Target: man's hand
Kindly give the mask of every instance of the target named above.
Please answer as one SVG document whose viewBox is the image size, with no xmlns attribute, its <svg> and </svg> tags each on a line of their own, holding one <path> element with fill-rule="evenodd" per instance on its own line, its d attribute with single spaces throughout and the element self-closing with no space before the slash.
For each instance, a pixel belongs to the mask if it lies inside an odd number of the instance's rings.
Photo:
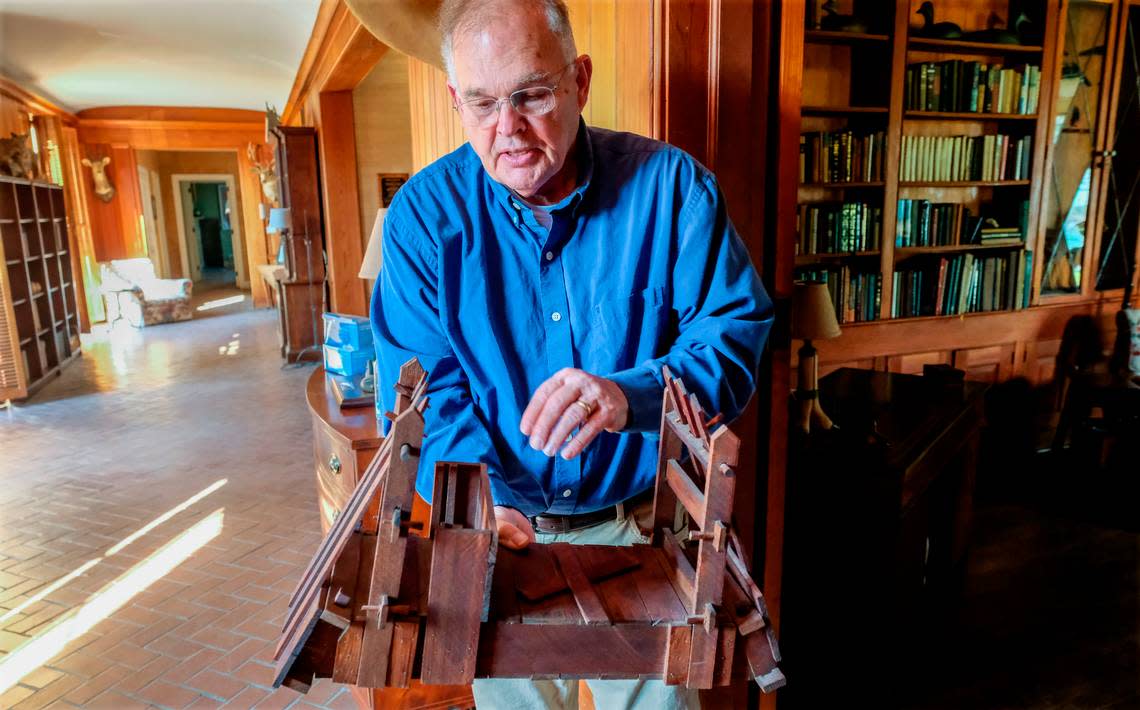
<svg viewBox="0 0 1140 710">
<path fill-rule="evenodd" d="M 527 517 L 517 509 L 501 506 L 494 506 L 499 543 L 508 548 L 518 550 L 527 547 L 535 538 L 533 527 Z"/>
<path fill-rule="evenodd" d="M 580 430 L 562 450 L 563 459 L 569 459 L 578 455 L 602 431 L 618 432 L 623 429 L 628 419 L 628 402 L 622 389 L 614 382 L 574 368 L 564 368 L 539 386 L 521 417 L 520 431 L 530 437 L 530 447 L 543 451 L 548 456 L 553 456 L 576 428 Z"/>
</svg>

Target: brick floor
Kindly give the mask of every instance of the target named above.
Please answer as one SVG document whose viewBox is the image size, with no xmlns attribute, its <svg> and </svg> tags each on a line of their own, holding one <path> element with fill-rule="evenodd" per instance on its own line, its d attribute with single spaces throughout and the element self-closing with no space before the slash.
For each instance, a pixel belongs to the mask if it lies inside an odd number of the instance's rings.
<svg viewBox="0 0 1140 710">
<path fill-rule="evenodd" d="M 83 357 L 30 400 L 0 411 L 0 682 L 0 708 L 79 707 L 103 708 L 250 707 L 351 707 L 346 688 L 319 681 L 308 696 L 272 687 L 271 654 L 288 595 L 320 539 L 312 465 L 312 444 L 303 387 L 312 367 L 281 368 L 273 311 L 252 309 L 245 304 L 197 313 L 194 321 L 85 337 Z M 217 512 L 222 519 L 220 532 L 166 573 L 129 595 L 117 581 L 130 581 L 169 544 Z M 11 683 L 13 668 L 33 642 L 59 626 L 91 618 L 86 631 L 49 650 L 51 657 Z M 199 293 L 198 300 L 228 296 L 230 291 Z M 218 348 L 239 342 L 232 356 Z M 198 494 L 225 479 L 214 491 Z"/>
</svg>

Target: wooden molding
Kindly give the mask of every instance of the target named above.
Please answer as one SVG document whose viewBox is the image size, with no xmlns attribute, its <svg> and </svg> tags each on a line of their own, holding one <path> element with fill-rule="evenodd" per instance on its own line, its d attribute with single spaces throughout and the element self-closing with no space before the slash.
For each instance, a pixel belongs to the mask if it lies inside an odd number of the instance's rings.
<svg viewBox="0 0 1140 710">
<path fill-rule="evenodd" d="M 353 315 L 367 315 L 367 302 L 363 280 L 357 276 L 363 257 L 363 241 L 360 218 L 359 179 L 357 170 L 353 99 L 351 91 L 323 92 L 319 95 L 320 103 L 321 129 L 317 134 L 321 156 L 320 165 L 327 255 L 330 310 Z"/>
<path fill-rule="evenodd" d="M 83 110 L 76 113 L 76 118 L 84 122 L 99 121 L 161 121 L 166 123 L 183 122 L 215 124 L 252 123 L 263 123 L 265 114 L 258 110 L 204 107 L 132 106 L 107 106 Z"/>
<path fill-rule="evenodd" d="M 281 118 L 286 125 L 299 125 L 301 108 L 314 96 L 322 92 L 351 90 L 368 74 L 388 49 L 365 28 L 342 0 L 322 0 L 316 22 Z"/>
<path fill-rule="evenodd" d="M 47 114 L 57 116 L 63 121 L 64 125 L 75 125 L 77 116 L 53 102 L 34 92 L 25 88 L 4 76 L 0 75 L 0 94 L 18 103 L 26 105 L 36 113 Z"/>
</svg>

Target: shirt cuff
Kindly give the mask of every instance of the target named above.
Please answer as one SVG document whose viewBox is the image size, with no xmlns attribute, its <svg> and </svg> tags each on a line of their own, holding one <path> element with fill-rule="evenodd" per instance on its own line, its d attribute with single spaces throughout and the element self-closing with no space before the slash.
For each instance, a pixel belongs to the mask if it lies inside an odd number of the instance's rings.
<svg viewBox="0 0 1140 710">
<path fill-rule="evenodd" d="M 634 432 L 645 432 L 658 430 L 660 426 L 663 386 L 652 369 L 643 365 L 614 373 L 606 377 L 621 388 L 626 397 L 629 409 L 627 421 L 623 431 Z"/>
</svg>

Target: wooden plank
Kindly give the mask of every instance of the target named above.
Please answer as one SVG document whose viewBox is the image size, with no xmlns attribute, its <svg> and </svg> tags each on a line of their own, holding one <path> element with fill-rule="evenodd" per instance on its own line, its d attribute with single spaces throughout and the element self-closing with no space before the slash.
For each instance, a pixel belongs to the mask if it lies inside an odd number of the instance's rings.
<svg viewBox="0 0 1140 710">
<path fill-rule="evenodd" d="M 444 527 L 437 532 L 433 550 L 421 676 L 423 683 L 449 685 L 470 683 L 474 677 L 484 599 L 484 580 L 489 572 L 491 532 Z"/>
<path fill-rule="evenodd" d="M 687 611 L 681 599 L 656 559 L 661 553 L 655 548 L 644 546 L 654 556 L 632 573 L 634 585 L 651 621 L 676 623 L 687 618 Z"/>
<path fill-rule="evenodd" d="M 562 573 L 568 584 L 582 617 L 587 624 L 605 624 L 610 623 L 610 619 L 602 602 L 596 590 L 586 576 L 575 552 L 569 543 L 556 543 L 549 546 Z"/>
<path fill-rule="evenodd" d="M 359 175 L 357 169 L 353 98 L 351 91 L 326 91 L 319 94 L 320 126 L 317 136 L 320 146 L 320 162 L 329 305 L 331 311 L 356 315 L 368 315 L 368 306 L 364 285 L 358 274 L 363 255 L 363 240 L 360 217 Z"/>
<path fill-rule="evenodd" d="M 673 534 L 664 535 L 664 544 L 657 559 L 663 571 L 673 586 L 688 613 L 696 613 L 696 609 L 693 605 L 694 596 L 695 574 L 691 564 Z"/>
<path fill-rule="evenodd" d="M 603 604 L 610 621 L 615 624 L 630 623 L 655 623 L 654 616 L 649 613 L 636 587 L 632 582 L 632 572 L 618 577 L 613 577 L 594 583 L 594 587 Z"/>
<path fill-rule="evenodd" d="M 498 623 L 485 625 L 479 649 L 476 678 L 543 678 L 566 677 L 612 679 L 623 678 L 660 678 L 663 672 L 669 627 L 632 624 L 594 626 L 579 624 L 541 625 Z"/>
<path fill-rule="evenodd" d="M 696 527 L 703 530 L 705 518 L 705 497 L 696 484 L 688 474 L 675 459 L 669 459 L 666 463 L 666 479 L 677 498 L 693 520 Z"/>
<path fill-rule="evenodd" d="M 387 670 L 388 686 L 393 687 L 405 688 L 410 685 L 414 666 L 420 623 L 418 619 L 396 621 L 389 626 L 393 627 L 391 651 Z"/>
<path fill-rule="evenodd" d="M 715 625 L 710 631 L 701 626 L 693 626 L 692 639 L 690 652 L 687 685 L 691 688 L 707 689 L 713 687 L 716 655 L 718 646 L 718 640 L 721 630 Z M 731 628 L 727 633 L 736 633 Z"/>
<path fill-rule="evenodd" d="M 367 580 L 360 572 L 360 565 L 363 559 L 370 559 L 375 543 L 375 537 L 354 533 L 334 567 L 325 604 L 326 610 L 345 617 L 350 623 L 338 640 L 332 677 L 333 681 L 338 683 L 355 684 L 360 662 L 360 646 L 363 633 L 362 623 L 354 620 L 359 614 L 362 599 L 366 598 Z M 341 601 L 348 602 L 342 606 Z"/>
<path fill-rule="evenodd" d="M 566 590 L 568 586 L 557 566 L 548 545 L 532 544 L 516 557 L 516 581 L 519 594 L 528 601 L 535 602 Z"/>
<path fill-rule="evenodd" d="M 688 679 L 688 669 L 693 627 L 686 625 L 668 626 L 668 637 L 663 681 L 669 685 L 685 684 Z"/>
<path fill-rule="evenodd" d="M 713 686 L 723 686 L 731 684 L 735 646 L 737 635 L 732 628 L 721 628 L 718 635 L 718 641 L 714 666 Z"/>
<path fill-rule="evenodd" d="M 518 591 L 516 587 L 515 566 L 520 553 L 506 548 L 499 548 L 496 554 L 496 563 L 493 571 L 490 613 L 490 619 L 494 621 L 501 621 L 513 623 L 521 623 L 522 619 L 518 599 Z"/>
<path fill-rule="evenodd" d="M 694 436 L 680 419 L 680 417 L 675 413 L 665 418 L 665 423 L 669 428 L 681 441 L 695 460 L 699 463 L 702 468 L 708 468 L 708 449 L 698 437 Z"/>
<path fill-rule="evenodd" d="M 705 533 L 714 533 L 713 527 L 718 523 L 729 526 L 732 514 L 735 484 L 735 475 L 731 467 L 737 465 L 740 440 L 726 427 L 721 427 L 711 438 L 708 463 L 705 469 L 705 515 L 701 531 Z M 695 608 L 702 609 L 708 602 L 717 605 L 722 603 L 726 560 L 726 546 L 722 543 L 719 550 L 712 540 L 702 540 L 698 546 L 694 595 Z"/>
</svg>

